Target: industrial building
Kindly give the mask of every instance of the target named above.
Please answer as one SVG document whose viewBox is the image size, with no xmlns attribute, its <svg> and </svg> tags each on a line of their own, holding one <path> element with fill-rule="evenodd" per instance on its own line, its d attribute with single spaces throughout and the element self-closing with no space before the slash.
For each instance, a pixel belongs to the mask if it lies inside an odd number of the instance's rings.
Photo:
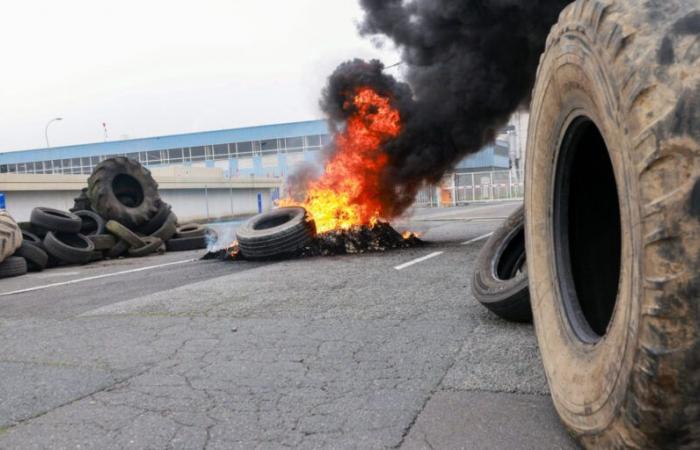
<svg viewBox="0 0 700 450">
<path fill-rule="evenodd" d="M 330 141 L 328 126 L 324 120 L 309 121 L 144 138 L 0 153 L 0 174 L 60 174 L 89 175 L 100 161 L 113 156 L 126 156 L 137 160 L 149 167 L 176 165 L 217 168 L 222 169 L 225 177 L 285 177 L 298 165 L 305 162 L 316 163 L 320 161 L 321 148 Z M 458 171 L 501 170 L 509 168 L 509 162 L 507 142 L 499 141 L 494 145 L 486 147 L 483 151 L 464 160 L 457 167 Z"/>
</svg>

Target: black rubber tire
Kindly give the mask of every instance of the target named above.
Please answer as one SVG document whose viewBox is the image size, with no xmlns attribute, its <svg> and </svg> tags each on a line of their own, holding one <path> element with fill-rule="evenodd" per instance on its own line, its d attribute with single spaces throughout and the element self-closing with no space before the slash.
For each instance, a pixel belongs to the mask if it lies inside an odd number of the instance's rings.
<svg viewBox="0 0 700 450">
<path fill-rule="evenodd" d="M 5 211 L 0 211 L 0 262 L 13 255 L 18 248 L 22 245 L 23 239 L 21 229 L 11 216 Z"/>
<path fill-rule="evenodd" d="M 177 218 L 174 213 L 170 213 L 168 217 L 164 223 L 155 231 L 151 235 L 151 236 L 160 238 L 162 241 L 166 242 L 174 236 L 176 232 L 176 228 Z"/>
<path fill-rule="evenodd" d="M 108 251 L 112 249 L 117 243 L 117 239 L 113 235 L 109 234 L 99 234 L 95 235 L 89 235 L 87 236 L 93 243 L 95 250 L 100 251 Z"/>
<path fill-rule="evenodd" d="M 291 255 L 300 251 L 312 242 L 316 234 L 315 223 L 303 208 L 295 207 L 280 208 L 254 216 L 241 226 L 236 232 L 241 254 L 248 259 L 271 259 Z"/>
<path fill-rule="evenodd" d="M 106 220 L 114 220 L 132 229 L 147 223 L 159 210 L 161 202 L 158 192 L 158 186 L 150 172 L 137 161 L 124 157 L 117 157 L 108 159 L 98 164 L 88 180 L 88 188 L 87 195 L 90 200 L 92 208 Z"/>
<path fill-rule="evenodd" d="M 98 250 L 96 250 L 92 252 L 91 255 L 89 262 L 95 262 L 103 260 L 105 257 L 103 252 Z"/>
<path fill-rule="evenodd" d="M 161 204 L 159 208 L 157 213 L 147 222 L 136 229 L 137 232 L 146 235 L 151 235 L 163 226 L 163 225 L 168 219 L 171 213 L 171 206 L 167 203 L 161 201 Z"/>
<path fill-rule="evenodd" d="M 129 243 L 123 240 L 119 240 L 112 249 L 107 252 L 107 257 L 112 258 L 117 258 L 126 255 L 130 247 Z"/>
<path fill-rule="evenodd" d="M 72 212 L 87 210 L 92 210 L 90 201 L 87 195 L 87 188 L 83 188 L 80 193 L 79 196 L 74 199 L 74 206 L 69 210 Z"/>
<path fill-rule="evenodd" d="M 36 234 L 28 230 L 22 229 L 21 231 L 23 239 L 23 244 L 25 243 L 42 247 L 43 243 L 43 240 Z"/>
<path fill-rule="evenodd" d="M 175 238 L 181 238 L 196 237 L 205 235 L 208 229 L 203 225 L 196 223 L 189 223 L 177 227 Z"/>
<path fill-rule="evenodd" d="M 105 222 L 103 218 L 96 213 L 92 211 L 86 210 L 74 211 L 75 215 L 81 218 L 82 223 L 80 232 L 87 236 L 105 234 Z"/>
<path fill-rule="evenodd" d="M 149 236 L 143 238 L 145 245 L 139 248 L 132 248 L 128 250 L 129 256 L 136 257 L 142 257 L 147 256 L 156 252 L 161 248 L 163 242 L 160 238 Z"/>
<path fill-rule="evenodd" d="M 62 233 L 79 233 L 82 226 L 82 219 L 71 212 L 58 210 L 53 208 L 43 207 L 37 207 L 32 210 L 30 220 L 33 227 L 37 229 Z"/>
<path fill-rule="evenodd" d="M 79 234 L 67 234 L 48 232 L 43 242 L 46 252 L 60 261 L 70 264 L 84 264 L 90 261 L 93 251 L 95 251 L 94 244 L 86 236 Z"/>
<path fill-rule="evenodd" d="M 25 240 L 18 250 L 15 252 L 14 256 L 18 256 L 25 259 L 29 271 L 42 271 L 48 265 L 48 255 L 40 246 L 34 243 L 30 243 Z"/>
<path fill-rule="evenodd" d="M 0 279 L 14 277 L 23 275 L 28 272 L 27 262 L 24 258 L 17 256 L 10 256 L 0 263 Z"/>
<path fill-rule="evenodd" d="M 553 402 L 564 423 L 586 448 L 687 449 L 700 447 L 700 183 L 700 45 L 700 2 L 683 0 L 645 1 L 578 0 L 565 9 L 549 36 L 533 93 L 525 166 L 526 239 L 531 298 L 538 343 Z"/>
<path fill-rule="evenodd" d="M 144 245 L 144 241 L 136 234 L 130 230 L 125 226 L 114 220 L 111 220 L 106 223 L 107 230 L 121 240 L 127 242 L 131 248 L 139 248 Z"/>
<path fill-rule="evenodd" d="M 497 229 L 482 248 L 476 261 L 472 279 L 472 293 L 479 302 L 498 316 L 506 320 L 516 322 L 532 322 L 527 272 L 524 268 L 525 260 L 524 219 L 524 208 L 520 207 Z"/>
<path fill-rule="evenodd" d="M 182 238 L 172 238 L 166 242 L 166 249 L 173 252 L 195 250 L 207 248 L 208 244 L 208 240 L 207 236 L 194 236 L 196 237 Z"/>
</svg>

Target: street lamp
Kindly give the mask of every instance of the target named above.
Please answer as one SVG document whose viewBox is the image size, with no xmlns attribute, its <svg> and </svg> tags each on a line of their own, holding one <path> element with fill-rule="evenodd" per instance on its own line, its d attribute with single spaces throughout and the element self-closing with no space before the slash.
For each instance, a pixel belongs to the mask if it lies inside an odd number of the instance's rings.
<svg viewBox="0 0 700 450">
<path fill-rule="evenodd" d="M 50 124 L 56 121 L 60 121 L 64 119 L 61 117 L 57 117 L 53 119 L 52 119 L 46 124 L 45 131 L 46 144 L 47 148 L 50 147 L 48 135 L 48 129 Z"/>
</svg>

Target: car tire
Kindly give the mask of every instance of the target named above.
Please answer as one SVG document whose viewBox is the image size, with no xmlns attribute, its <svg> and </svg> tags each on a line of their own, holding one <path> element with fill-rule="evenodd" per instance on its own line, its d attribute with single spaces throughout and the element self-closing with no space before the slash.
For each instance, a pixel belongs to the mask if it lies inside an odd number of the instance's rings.
<svg viewBox="0 0 700 450">
<path fill-rule="evenodd" d="M 80 233 L 87 236 L 94 235 L 100 235 L 105 233 L 105 222 L 103 218 L 93 211 L 86 210 L 74 211 L 75 216 L 81 217 L 81 228 Z"/>
<path fill-rule="evenodd" d="M 41 247 L 43 244 L 42 240 L 39 236 L 32 232 L 31 231 L 22 229 L 21 232 L 23 240 L 23 244 L 26 243 L 33 245 L 35 245 Z"/>
<path fill-rule="evenodd" d="M 184 251 L 197 250 L 207 248 L 208 244 L 208 239 L 206 235 L 201 236 L 190 237 L 180 238 L 172 238 L 166 242 L 166 249 L 173 252 Z"/>
<path fill-rule="evenodd" d="M 175 236 L 177 238 L 184 238 L 204 236 L 207 232 L 207 228 L 201 224 L 193 223 L 185 224 L 178 227 Z"/>
<path fill-rule="evenodd" d="M 0 211 L 0 262 L 3 261 L 15 253 L 15 252 L 22 244 L 23 240 L 22 231 L 18 225 L 8 213 L 4 211 Z"/>
<path fill-rule="evenodd" d="M 242 256 L 248 259 L 270 259 L 295 254 L 311 243 L 316 235 L 315 223 L 303 208 L 297 207 L 289 207 L 277 209 L 257 215 L 245 222 L 236 232 L 237 239 Z"/>
<path fill-rule="evenodd" d="M 700 291 L 700 141 L 700 49 L 697 45 L 699 2 L 668 0 L 663 2 L 578 0 L 563 11 L 558 24 L 553 27 L 542 57 L 533 94 L 526 160 L 526 247 L 530 292 L 537 339 L 554 406 L 568 428 L 586 448 L 697 448 L 700 435 L 700 309 L 697 302 Z"/>
<path fill-rule="evenodd" d="M 82 226 L 81 218 L 70 212 L 46 207 L 37 207 L 32 210 L 30 220 L 32 226 L 41 230 L 52 231 L 60 233 L 79 233 Z"/>
<path fill-rule="evenodd" d="M 18 250 L 15 252 L 14 256 L 18 256 L 25 259 L 29 271 L 42 271 L 48 265 L 48 255 L 40 246 L 25 240 Z"/>
<path fill-rule="evenodd" d="M 106 229 L 111 233 L 121 240 L 127 242 L 131 248 L 139 248 L 144 245 L 144 241 L 136 234 L 120 223 L 114 220 L 111 220 L 106 223 Z"/>
<path fill-rule="evenodd" d="M 159 251 L 160 247 L 162 246 L 163 242 L 160 238 L 149 236 L 143 238 L 145 245 L 139 248 L 132 248 L 128 250 L 129 256 L 136 257 L 144 257 Z"/>
<path fill-rule="evenodd" d="M 114 220 L 132 229 L 147 223 L 158 211 L 161 201 L 158 192 L 158 186 L 150 172 L 137 161 L 124 157 L 117 157 L 108 159 L 98 164 L 88 180 L 88 188 L 87 195 L 90 200 L 92 208 L 101 216 L 107 220 Z"/>
<path fill-rule="evenodd" d="M 0 279 L 14 277 L 23 275 L 28 272 L 27 262 L 24 258 L 17 256 L 10 256 L 0 263 Z"/>
<path fill-rule="evenodd" d="M 491 311 L 503 319 L 514 322 L 532 322 L 532 316 L 526 267 L 524 229 L 524 208 L 521 206 L 497 229 L 482 248 L 476 261 L 472 279 L 472 293 L 479 302 Z"/>
<path fill-rule="evenodd" d="M 174 213 L 170 213 L 168 217 L 164 223 L 155 231 L 150 236 L 161 238 L 160 239 L 165 242 L 169 240 L 174 236 L 176 232 L 176 228 L 177 218 Z"/>
<path fill-rule="evenodd" d="M 94 244 L 85 235 L 77 234 L 56 233 L 49 231 L 44 239 L 44 247 L 49 254 L 58 260 L 70 264 L 84 264 L 90 261 L 93 251 L 95 251 Z"/>
<path fill-rule="evenodd" d="M 95 250 L 100 251 L 108 251 L 112 249 L 117 243 L 117 239 L 113 235 L 109 234 L 98 234 L 94 235 L 89 235 L 87 236 L 93 243 Z"/>
<path fill-rule="evenodd" d="M 147 222 L 141 226 L 136 229 L 137 232 L 146 235 L 151 235 L 163 226 L 163 225 L 168 219 L 171 213 L 171 206 L 165 202 L 161 202 L 160 206 L 157 213 Z"/>
</svg>

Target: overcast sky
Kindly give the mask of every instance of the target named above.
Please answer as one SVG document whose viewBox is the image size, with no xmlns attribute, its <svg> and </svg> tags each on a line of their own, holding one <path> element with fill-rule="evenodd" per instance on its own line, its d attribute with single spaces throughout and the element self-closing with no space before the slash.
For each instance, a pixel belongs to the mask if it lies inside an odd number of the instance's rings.
<svg viewBox="0 0 700 450">
<path fill-rule="evenodd" d="M 102 122 L 106 122 L 110 140 L 180 133 L 321 118 L 317 100 L 326 78 L 341 61 L 354 57 L 379 58 L 389 65 L 399 60 L 394 48 L 379 49 L 356 33 L 356 24 L 363 15 L 355 0 L 214 0 L 184 1 L 163 0 L 69 1 L 20 1 L 4 3 L 0 24 L 0 152 L 45 147 L 44 128 L 51 117 L 64 117 L 48 129 L 51 146 L 104 141 Z"/>
</svg>

